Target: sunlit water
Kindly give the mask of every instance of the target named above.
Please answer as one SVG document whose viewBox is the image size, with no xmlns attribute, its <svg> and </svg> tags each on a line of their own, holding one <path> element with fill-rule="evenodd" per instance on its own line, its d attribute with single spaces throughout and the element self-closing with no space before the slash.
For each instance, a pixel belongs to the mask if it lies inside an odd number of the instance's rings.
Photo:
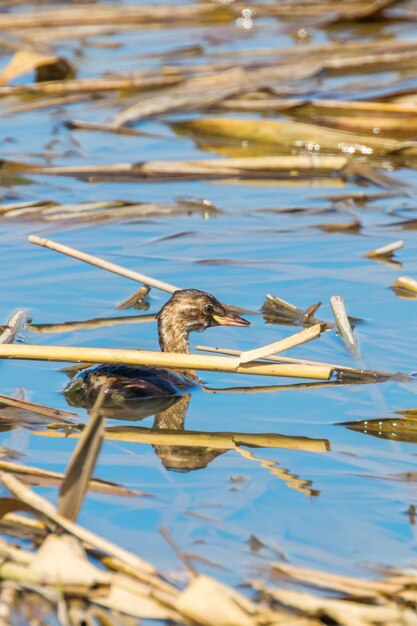
<svg viewBox="0 0 417 626">
<path fill-rule="evenodd" d="M 28 176 L 30 184 L 2 189 L 6 198 L 54 200 L 64 203 L 121 198 L 141 202 L 175 202 L 176 197 L 205 197 L 222 211 L 214 217 L 195 215 L 82 224 L 2 221 L 0 225 L 0 265 L 2 269 L 1 322 L 17 308 L 26 307 L 37 325 L 130 314 L 113 308 L 138 287 L 127 280 L 27 243 L 27 234 L 35 232 L 180 286 L 205 289 L 225 301 L 256 311 L 251 329 L 217 328 L 192 337 L 192 343 L 246 350 L 284 338 L 297 328 L 266 324 L 259 312 L 266 293 L 272 293 L 303 308 L 321 300 L 320 318 L 332 320 L 329 298 L 336 294 L 344 296 L 350 314 L 365 320 L 356 328 L 365 367 L 410 373 L 417 369 L 416 301 L 399 299 L 388 286 L 401 274 L 417 276 L 415 231 L 401 231 L 390 223 L 415 216 L 414 197 L 383 198 L 364 207 L 353 206 L 350 214 L 331 211 L 331 203 L 319 196 L 361 190 L 377 192 L 376 186 L 353 183 L 287 185 L 208 182 L 86 183 L 75 178 Z M 387 417 L 397 410 L 416 406 L 417 383 L 390 382 L 378 385 L 338 386 L 280 390 L 270 393 L 193 393 L 184 426 L 189 430 L 279 434 L 328 440 L 330 450 L 320 453 L 283 449 L 252 449 L 252 460 L 234 451 L 223 452 L 202 469 L 180 473 L 167 470 L 151 445 L 107 441 L 102 448 L 95 475 L 150 493 L 152 498 L 124 498 L 90 493 L 78 521 L 169 571 L 182 567 L 157 530 L 166 526 L 182 549 L 209 560 L 196 561 L 197 568 L 234 584 L 266 571 L 269 562 L 285 557 L 294 563 L 348 573 L 364 573 L 378 565 L 410 565 L 416 557 L 415 525 L 407 512 L 416 499 L 416 484 L 397 479 L 395 474 L 417 471 L 416 446 L 348 431 L 340 422 Z M 61 123 L 69 118 L 102 122 L 117 108 L 108 105 L 105 97 L 96 103 L 81 103 L 62 109 L 16 114 L 2 122 L 3 157 L 43 163 L 45 154 L 56 164 L 103 163 L 157 159 L 207 158 L 189 138 L 177 138 L 163 121 L 140 122 L 137 128 L 156 134 L 147 138 L 65 130 Z M 177 29 L 114 36 L 121 45 L 119 49 L 85 48 L 85 57 L 76 59 L 81 76 L 161 65 L 159 59 L 141 60 L 143 54 L 168 51 L 185 37 L 188 44 L 202 44 L 206 52 L 225 53 L 243 48 L 292 44 L 285 22 L 264 20 L 251 33 L 232 26 L 216 27 L 217 43 L 207 43 L 211 28 Z M 19 388 L 29 400 L 68 410 L 62 391 L 68 379 L 58 363 L 2 362 L 0 392 L 12 394 Z M 59 345 L 157 349 L 156 325 L 140 323 L 52 334 L 24 333 L 25 342 Z M 0 443 L 22 453 L 23 463 L 64 472 L 76 440 L 44 437 L 24 426 L 1 433 Z M 334 330 L 291 352 L 289 356 L 355 365 Z M 204 382 L 211 388 L 292 383 L 296 381 L 203 372 Z M 362 258 L 364 252 L 401 238 L 406 246 L 396 255 L 404 267 L 394 268 Z M 358 218 L 363 225 L 359 234 L 324 233 L 310 226 Z M 330 210 L 323 213 L 279 214 L 264 209 L 299 206 Z M 156 312 L 166 299 L 166 294 L 152 290 L 149 311 Z M 312 42 L 321 43 L 333 36 L 324 30 L 311 29 Z M 370 91 L 381 88 L 381 74 L 365 77 Z M 384 32 L 403 36 L 406 27 L 387 23 Z M 416 184 L 414 170 L 401 170 L 394 175 Z M 266 546 L 254 552 L 248 539 L 254 534 Z M 75 42 L 63 42 L 62 52 L 71 56 Z M 331 78 L 319 89 L 337 89 L 337 82 Z M 47 497 L 56 500 L 56 489 L 41 489 Z M 358 76 L 338 80 L 339 86 L 359 80 Z M 86 420 L 85 410 L 77 410 L 80 422 Z M 349 38 L 349 27 L 336 33 Z M 123 421 L 108 420 L 108 426 L 121 425 Z M 152 426 L 152 416 L 139 425 Z"/>
</svg>

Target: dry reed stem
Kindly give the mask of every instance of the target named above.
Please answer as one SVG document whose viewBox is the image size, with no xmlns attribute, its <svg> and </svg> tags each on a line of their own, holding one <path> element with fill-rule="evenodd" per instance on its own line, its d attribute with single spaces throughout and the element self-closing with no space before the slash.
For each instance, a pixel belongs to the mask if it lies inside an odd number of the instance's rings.
<svg viewBox="0 0 417 626">
<path fill-rule="evenodd" d="M 391 286 L 394 289 L 398 289 L 410 292 L 414 294 L 417 293 L 417 280 L 414 279 L 408 276 L 402 276 L 397 279 L 394 282 Z"/>
<path fill-rule="evenodd" d="M 307 59 L 316 58 L 322 58 L 327 59 L 335 57 L 339 58 L 352 57 L 355 53 L 361 58 L 364 53 L 378 55 L 383 55 L 388 51 L 406 52 L 417 49 L 417 41 L 414 39 L 407 39 L 395 40 L 386 38 L 382 39 L 378 38 L 371 41 L 350 40 L 341 42 L 335 41 L 324 43 L 314 44 L 305 43 L 301 46 L 285 46 L 277 48 L 268 47 L 260 48 L 241 49 L 236 56 L 240 60 L 246 57 L 252 58 L 257 57 L 277 56 L 296 59 L 303 57 Z M 219 51 L 211 56 L 224 58 L 224 53 Z M 291 3 L 292 7 L 295 3 Z"/>
<path fill-rule="evenodd" d="M 342 101 L 326 99 L 318 99 L 309 101 L 300 107 L 296 113 L 302 112 L 302 108 L 312 108 L 317 112 L 323 111 L 328 112 L 333 110 L 336 114 L 340 111 L 353 111 L 362 113 L 406 114 L 417 114 L 417 106 L 414 104 L 400 104 L 395 102 L 355 101 Z M 399 119 L 404 119 L 400 117 Z"/>
<path fill-rule="evenodd" d="M 17 600 L 19 590 L 19 586 L 12 581 L 6 580 L 2 582 L 0 594 L 0 626 L 6 626 L 12 623 L 12 619 L 11 617 L 15 604 Z"/>
<path fill-rule="evenodd" d="M 175 203 L 138 203 L 115 200 L 107 201 L 83 202 L 71 204 L 61 204 L 48 201 L 21 203 L 11 203 L 0 205 L 0 214 L 6 215 L 7 219 L 15 219 L 24 216 L 34 216 L 46 221 L 65 220 L 69 219 L 90 221 L 108 219 L 125 219 L 129 217 L 144 217 L 158 215 L 173 215 L 201 213 L 205 216 L 219 214 L 220 210 L 209 202 L 199 201 L 179 201 Z"/>
<path fill-rule="evenodd" d="M 0 471 L 3 471 L 15 474 L 31 479 L 50 480 L 54 482 L 63 480 L 65 475 L 59 472 L 50 471 L 12 462 L 0 461 Z M 132 496 L 144 495 L 139 492 L 122 487 L 116 483 L 92 478 L 90 479 L 88 487 L 92 490 L 97 492 L 113 494 L 113 495 Z"/>
<path fill-rule="evenodd" d="M 276 342 L 253 350 L 242 352 L 239 357 L 240 364 L 246 363 L 267 357 L 287 350 L 315 339 L 320 336 L 322 328 L 320 324 L 316 324 L 316 325 L 295 334 L 282 340 Z"/>
<path fill-rule="evenodd" d="M 81 541 L 85 542 L 125 563 L 130 567 L 138 569 L 142 574 L 151 575 L 156 575 L 156 570 L 153 565 L 145 561 L 139 557 L 86 529 L 58 514 L 54 506 L 48 501 L 34 492 L 15 477 L 0 471 L 0 480 L 7 489 L 17 498 L 51 521 L 55 523 L 63 529 Z"/>
<path fill-rule="evenodd" d="M 348 165 L 349 160 L 346 156 L 338 155 L 334 156 L 330 155 L 301 154 L 297 155 L 225 158 L 182 161 L 149 161 L 142 163 L 120 163 L 97 165 L 93 164 L 70 166 L 48 166 L 26 165 L 21 169 L 27 172 L 32 172 L 37 174 L 54 175 L 100 177 L 124 177 L 136 179 L 168 178 L 179 179 L 184 178 L 191 179 L 206 176 L 218 177 L 243 176 L 255 176 L 270 175 L 274 173 L 302 170 L 303 173 L 313 173 L 341 171 Z M 391 142 L 391 148 L 397 146 L 399 142 Z"/>
<path fill-rule="evenodd" d="M 76 79 L 61 81 L 48 81 L 44 83 L 33 83 L 26 85 L 16 85 L 0 86 L 0 96 L 19 95 L 25 94 L 32 95 L 54 95 L 77 94 L 88 94 L 92 93 L 133 89 L 139 90 L 156 89 L 176 84 L 185 78 L 181 74 L 163 75 L 158 76 L 144 71 L 142 75 L 123 78 L 118 77 L 100 78 Z M 80 128 L 85 127 L 89 127 L 88 123 L 78 122 L 74 122 L 77 128 L 80 123 Z M 126 128 L 126 134 L 138 135 L 138 133 L 133 131 L 130 133 Z"/>
<path fill-rule="evenodd" d="M 108 327 L 119 324 L 137 324 L 154 322 L 156 319 L 156 314 L 143 314 L 141 315 L 134 315 L 122 317 L 98 318 L 82 321 L 69 322 L 54 324 L 31 324 L 27 327 L 29 331 L 42 334 L 47 333 L 53 333 L 72 332 L 75 330 L 82 330 L 96 328 Z"/>
<path fill-rule="evenodd" d="M 271 565 L 274 573 L 286 575 L 289 579 L 294 579 L 303 583 L 307 583 L 317 587 L 335 590 L 346 594 L 353 595 L 376 597 L 387 594 L 395 594 L 401 590 L 403 584 L 398 580 L 383 579 L 377 581 L 360 578 L 351 577 L 319 571 L 286 563 L 279 563 Z"/>
<path fill-rule="evenodd" d="M 390 244 L 377 248 L 363 255 L 364 257 L 372 259 L 373 258 L 383 256 L 392 256 L 394 252 L 404 247 L 404 240 L 400 240 Z"/>
<path fill-rule="evenodd" d="M 132 121 L 153 115 L 174 111 L 188 109 L 194 110 L 213 105 L 228 97 L 252 90 L 268 86 L 277 81 L 293 81 L 311 77 L 321 72 L 322 66 L 311 62 L 303 64 L 297 63 L 281 63 L 278 67 L 274 64 L 252 69 L 239 66 L 233 66 L 217 72 L 189 77 L 179 86 L 170 89 L 165 93 L 141 97 L 137 103 L 123 110 L 110 119 L 110 124 L 118 127 Z"/>
<path fill-rule="evenodd" d="M 30 411 L 37 414 L 56 420 L 60 420 L 65 423 L 72 422 L 76 414 L 49 407 L 21 399 L 15 398 L 2 394 L 0 394 L 0 404 L 4 404 L 8 406 Z"/>
<path fill-rule="evenodd" d="M 295 358 L 270 356 L 265 358 L 265 360 L 280 363 L 290 363 L 304 365 L 312 365 L 323 366 L 331 368 L 336 372 L 345 372 L 355 374 L 359 376 L 371 376 L 391 378 L 394 374 L 387 372 L 376 370 L 369 370 L 331 363 L 322 362 Z M 239 357 L 241 353 L 239 350 L 230 349 L 207 346 L 197 345 L 195 349 L 202 351 Z"/>
<path fill-rule="evenodd" d="M 343 298 L 340 296 L 332 296 L 330 300 L 331 305 L 334 315 L 337 329 L 344 341 L 348 349 L 355 358 L 359 358 L 359 349 L 357 341 L 352 329 L 346 310 Z"/>
<path fill-rule="evenodd" d="M 105 419 L 101 412 L 102 406 L 108 386 L 104 384 L 100 389 L 88 421 L 67 465 L 64 478 L 60 486 L 57 513 L 75 522 L 80 510 L 93 473 L 103 440 Z"/>
<path fill-rule="evenodd" d="M 154 288 L 170 293 L 172 293 L 180 288 L 170 284 L 137 272 L 112 263 L 99 258 L 45 238 L 42 238 L 32 234 L 28 238 L 31 243 L 48 248 L 55 251 L 72 257 L 82 261 L 135 281 L 149 285 Z"/>
<path fill-rule="evenodd" d="M 118 304 L 115 308 L 118 310 L 123 310 L 134 307 L 136 305 L 144 301 L 148 295 L 150 290 L 150 286 L 144 285 L 141 287 L 131 295 Z"/>
<path fill-rule="evenodd" d="M 138 27 L 153 23 L 158 23 L 166 21 L 184 23 L 197 20 L 209 21 L 229 21 L 233 19 L 235 11 L 208 3 L 196 5 L 177 5 L 174 12 L 171 5 L 127 5 L 121 10 L 119 5 L 113 5 L 95 6 L 93 11 L 90 6 L 79 5 L 39 8 L 35 11 L 29 11 L 18 13 L 3 13 L 0 17 L 0 29 L 4 30 L 37 28 L 42 27 L 76 26 L 89 25 L 110 24 L 114 27 L 118 24 L 130 24 L 134 22 Z"/>
<path fill-rule="evenodd" d="M 23 309 L 19 309 L 9 318 L 4 326 L 0 326 L 0 344 L 12 343 L 20 332 L 26 328 L 28 321 L 28 315 L 27 311 Z"/>
<path fill-rule="evenodd" d="M 65 96 L 45 99 L 35 102 L 31 102 L 14 106 L 7 109 L 7 111 L 3 111 L 0 113 L 0 117 L 8 117 L 17 113 L 19 113 L 37 110 L 42 110 L 48 108 L 65 106 L 69 104 L 77 103 L 91 100 L 93 96 L 90 94 L 76 94 Z"/>
<path fill-rule="evenodd" d="M 235 393 L 253 394 L 258 393 L 272 393 L 304 389 L 314 389 L 326 387 L 339 386 L 353 383 L 349 382 L 341 382 L 336 380 L 336 381 L 294 383 L 283 385 L 269 385 L 257 386 L 253 385 L 249 386 L 223 387 L 219 388 L 209 387 L 205 386 L 202 388 L 203 392 L 212 394 Z"/>
<path fill-rule="evenodd" d="M 192 354 L 130 350 L 54 346 L 6 344 L 8 345 L 0 345 L 0 358 L 10 358 L 36 360 L 44 360 L 65 362 L 106 363 L 119 363 L 135 365 L 149 365 L 188 370 L 220 371 L 241 374 L 247 374 L 315 379 L 320 380 L 329 380 L 333 372 L 332 368 L 324 366 L 289 364 L 262 364 L 255 363 L 239 364 L 239 358 L 214 357 Z"/>
<path fill-rule="evenodd" d="M 28 241 L 68 255 L 106 270 L 145 284 L 150 287 L 173 293 L 180 288 L 173 285 L 130 270 L 118 265 L 111 263 L 99 258 L 58 243 L 48 239 L 40 238 L 35 235 L 30 235 Z M 243 310 L 232 305 L 224 304 L 232 311 L 242 312 Z M 152 316 L 145 321 L 153 321 L 156 316 Z"/>
</svg>

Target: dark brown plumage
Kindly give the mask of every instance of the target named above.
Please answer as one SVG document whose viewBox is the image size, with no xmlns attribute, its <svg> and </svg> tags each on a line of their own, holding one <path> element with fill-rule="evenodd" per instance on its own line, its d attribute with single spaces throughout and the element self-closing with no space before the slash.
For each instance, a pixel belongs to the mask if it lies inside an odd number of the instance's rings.
<svg viewBox="0 0 417 626">
<path fill-rule="evenodd" d="M 159 400 L 182 395 L 186 389 L 196 384 L 199 379 L 194 371 L 179 372 L 155 367 L 107 364 L 94 366 L 80 372 L 66 387 L 65 396 L 71 405 L 89 407 L 94 402 L 100 388 L 105 382 L 108 387 L 106 403 L 115 407 L 138 401 L 150 401 L 148 415 L 154 413 L 159 407 Z M 209 327 L 221 325 L 240 326 L 249 326 L 249 322 L 232 312 L 211 295 L 202 291 L 191 289 L 177 290 L 157 314 L 159 343 L 162 351 L 188 353 L 189 349 L 189 332 L 201 332 Z"/>
</svg>

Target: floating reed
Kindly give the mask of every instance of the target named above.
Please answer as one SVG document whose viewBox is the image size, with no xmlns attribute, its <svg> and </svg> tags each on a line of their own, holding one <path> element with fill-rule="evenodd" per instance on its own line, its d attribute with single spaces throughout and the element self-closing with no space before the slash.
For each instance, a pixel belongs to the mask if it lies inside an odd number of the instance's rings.
<svg viewBox="0 0 417 626">
<path fill-rule="evenodd" d="M 67 255 L 105 270 L 122 276 L 140 283 L 144 283 L 146 286 L 161 290 L 169 293 L 173 293 L 182 288 L 137 272 L 112 263 L 70 247 L 48 239 L 42 238 L 32 234 L 28 238 L 30 242 Z M 232 311 L 240 313 L 242 312 L 251 313 L 251 312 L 229 304 L 224 305 Z M 153 321 L 154 316 L 150 316 L 144 321 Z"/>
<path fill-rule="evenodd" d="M 336 373 L 345 373 L 351 376 L 351 383 L 356 377 L 360 379 L 366 378 L 370 378 L 387 380 L 391 378 L 402 380 L 407 380 L 407 375 L 403 374 L 393 374 L 385 371 L 371 370 L 330 363 L 280 356 L 269 356 L 263 358 L 267 361 L 279 363 L 288 363 L 304 365 L 319 366 L 329 367 Z M 239 350 L 230 349 L 207 346 L 197 345 L 195 349 L 218 354 L 224 354 L 239 357 L 241 353 Z M 206 391 L 216 393 L 225 391 L 230 392 L 241 390 L 242 391 L 248 391 L 252 390 L 255 392 L 263 388 L 252 387 L 250 388 L 237 388 L 216 390 L 214 389 L 205 388 Z M 279 386 L 285 389 L 294 387 L 294 385 Z M 270 388 L 276 390 L 276 386 L 264 387 L 265 390 Z M 340 384 L 340 382 L 329 383 L 332 384 Z M 296 387 L 299 388 L 298 384 Z"/>
<path fill-rule="evenodd" d="M 264 358 L 310 341 L 320 336 L 323 327 L 319 324 L 318 324 L 302 331 L 284 339 L 268 345 L 252 350 L 240 353 L 239 359 L 241 364 Z"/>
<path fill-rule="evenodd" d="M 77 259 L 113 273 L 120 275 L 137 282 L 143 283 L 166 292 L 171 293 L 181 288 L 126 268 L 72 248 L 51 240 L 39 237 L 33 234 L 28 237 L 30 242 L 50 249 Z"/>
<path fill-rule="evenodd" d="M 301 154 L 297 155 L 263 156 L 207 159 L 180 161 L 147 161 L 143 163 L 131 163 L 127 162 L 98 165 L 92 164 L 69 166 L 54 166 L 22 165 L 21 169 L 27 173 L 64 176 L 119 178 L 125 180 L 174 179 L 179 180 L 183 179 L 191 180 L 203 177 L 220 178 L 226 178 L 238 176 L 252 178 L 268 178 L 281 172 L 293 178 L 294 172 L 299 170 L 301 174 L 318 176 L 322 173 L 329 173 L 343 170 L 349 164 L 349 159 L 342 155 L 331 155 Z M 34 243 L 39 243 L 39 241 L 28 239 Z"/>
<path fill-rule="evenodd" d="M 49 407 L 18 398 L 14 398 L 0 393 L 0 405 L 2 404 L 16 408 L 33 412 L 33 413 L 44 416 L 50 419 L 57 420 L 61 420 L 62 422 L 71 423 L 76 414 Z"/>
<path fill-rule="evenodd" d="M 135 306 L 140 303 L 142 303 L 149 293 L 151 287 L 145 285 L 141 287 L 135 293 L 131 295 L 126 299 L 119 303 L 115 308 L 118 310 L 124 310 Z"/>
<path fill-rule="evenodd" d="M 60 484 L 66 476 L 62 473 L 33 467 L 13 462 L 8 462 L 0 460 L 0 470 L 20 476 L 23 481 L 38 485 L 53 485 Z M 91 478 L 88 484 L 88 488 L 92 491 L 116 495 L 134 497 L 132 496 L 149 495 L 139 491 L 127 489 L 116 483 L 99 479 Z"/>
<path fill-rule="evenodd" d="M 325 366 L 290 364 L 276 364 L 248 363 L 240 364 L 239 358 L 220 357 L 191 354 L 114 349 L 55 346 L 5 344 L 0 346 L 0 358 L 9 358 L 33 360 L 41 360 L 66 362 L 107 363 L 119 363 L 135 365 L 148 365 L 187 370 L 192 369 L 210 371 L 220 371 L 233 373 L 244 374 L 329 380 L 333 372 L 333 368 Z"/>
<path fill-rule="evenodd" d="M 370 259 L 383 256 L 390 257 L 394 254 L 394 252 L 404 247 L 404 241 L 400 240 L 390 244 L 377 248 L 369 252 L 364 254 L 363 256 Z"/>
<path fill-rule="evenodd" d="M 407 293 L 411 295 L 417 295 L 417 280 L 412 278 L 408 276 L 402 276 L 395 280 L 395 281 L 391 286 L 391 288 L 399 292 L 403 292 Z"/>
<path fill-rule="evenodd" d="M 5 344 L 12 343 L 20 332 L 26 328 L 29 319 L 27 311 L 23 309 L 20 309 L 15 312 L 8 320 L 4 326 L 0 326 L 0 344 Z"/>
<path fill-rule="evenodd" d="M 94 318 L 83 321 L 77 321 L 53 324 L 31 324 L 27 327 L 30 332 L 43 334 L 46 333 L 53 333 L 72 332 L 76 330 L 83 330 L 97 328 L 108 327 L 120 324 L 136 324 L 154 322 L 157 317 L 153 314 L 141 314 L 122 317 Z"/>
<path fill-rule="evenodd" d="M 156 89 L 179 83 L 184 78 L 181 73 L 168 75 L 155 75 L 154 73 L 144 72 L 139 75 L 127 78 L 113 77 L 90 77 L 87 79 L 72 79 L 60 81 L 50 81 L 20 85 L 0 85 L 0 96 L 29 94 L 34 96 L 39 95 L 84 94 L 88 94 L 100 92 L 117 91 L 123 89 Z M 76 128 L 90 128 L 94 126 L 98 129 L 101 125 L 89 125 L 85 123 L 77 122 L 72 122 Z M 131 129 L 125 129 L 124 134 L 138 135 L 138 133 Z"/>
<path fill-rule="evenodd" d="M 386 154 L 404 148 L 407 154 L 417 154 L 417 145 L 412 142 L 404 144 L 395 139 L 389 139 L 326 128 L 311 123 L 257 119 L 203 118 L 172 123 L 174 130 L 181 134 L 189 134 L 199 137 L 220 137 L 240 141 L 257 142 L 297 148 L 315 145 L 319 146 L 321 152 L 345 152 L 349 146 L 349 154 Z"/>
<path fill-rule="evenodd" d="M 75 522 L 77 518 L 85 497 L 103 441 L 105 418 L 101 412 L 102 406 L 108 386 L 104 383 L 101 387 L 88 421 L 67 465 L 65 476 L 60 486 L 57 513 Z"/>
<path fill-rule="evenodd" d="M 359 358 L 359 347 L 348 317 L 347 314 L 343 298 L 340 296 L 332 296 L 330 300 L 331 305 L 334 315 L 337 329 L 344 341 L 348 349 L 355 358 Z"/>
</svg>

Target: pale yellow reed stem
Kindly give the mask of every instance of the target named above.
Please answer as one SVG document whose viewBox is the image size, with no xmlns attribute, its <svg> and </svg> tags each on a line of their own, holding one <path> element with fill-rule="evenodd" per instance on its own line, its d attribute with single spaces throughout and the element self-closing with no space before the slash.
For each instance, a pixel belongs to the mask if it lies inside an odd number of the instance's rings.
<svg viewBox="0 0 417 626">
<path fill-rule="evenodd" d="M 373 375 L 383 377 L 391 377 L 396 375 L 388 372 L 376 370 L 371 370 L 351 367 L 349 366 L 323 362 L 280 356 L 273 356 L 264 357 L 265 361 L 277 363 L 298 364 L 308 366 L 321 366 L 330 368 L 334 371 L 347 372 L 359 375 Z M 219 354 L 229 355 L 239 357 L 241 353 L 240 350 L 213 347 L 209 346 L 197 345 L 196 349 L 201 351 Z"/>
<path fill-rule="evenodd" d="M 153 278 L 141 273 L 125 268 L 121 266 L 104 260 L 98 257 L 82 252 L 78 250 L 51 240 L 39 237 L 35 235 L 29 235 L 28 239 L 32 243 L 39 245 L 72 257 L 116 274 L 120 275 L 137 282 L 143 283 L 166 292 L 171 293 L 182 288 Z"/>
<path fill-rule="evenodd" d="M 191 369 L 211 371 L 219 371 L 246 374 L 328 380 L 332 376 L 333 368 L 324 366 L 319 366 L 292 364 L 273 364 L 251 363 L 239 365 L 239 358 L 234 358 L 189 354 L 132 350 L 74 347 L 56 346 L 0 344 L 0 358 L 11 358 L 35 360 L 46 360 L 64 362 L 117 363 L 136 365 L 148 365 L 187 370 Z"/>
<path fill-rule="evenodd" d="M 320 336 L 322 327 L 321 324 L 317 324 L 309 328 L 301 331 L 274 343 L 241 353 L 240 356 L 240 363 L 247 363 L 255 360 L 264 358 L 284 351 L 310 341 Z"/>
</svg>

